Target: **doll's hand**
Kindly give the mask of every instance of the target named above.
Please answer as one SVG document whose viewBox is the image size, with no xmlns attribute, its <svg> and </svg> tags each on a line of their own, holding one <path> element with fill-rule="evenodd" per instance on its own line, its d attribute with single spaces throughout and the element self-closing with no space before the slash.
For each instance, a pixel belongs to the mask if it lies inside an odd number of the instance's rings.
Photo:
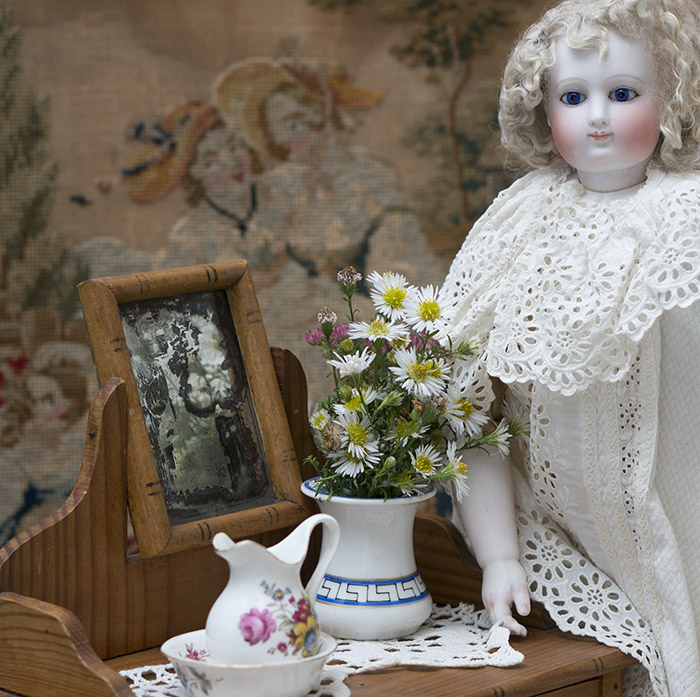
<svg viewBox="0 0 700 697">
<path fill-rule="evenodd" d="M 514 604 L 517 611 L 522 617 L 530 613 L 530 602 L 525 571 L 516 559 L 491 561 L 483 570 L 482 585 L 482 597 L 485 607 L 494 623 L 500 623 L 514 634 L 526 637 L 527 631 L 512 615 L 511 608 Z"/>
</svg>

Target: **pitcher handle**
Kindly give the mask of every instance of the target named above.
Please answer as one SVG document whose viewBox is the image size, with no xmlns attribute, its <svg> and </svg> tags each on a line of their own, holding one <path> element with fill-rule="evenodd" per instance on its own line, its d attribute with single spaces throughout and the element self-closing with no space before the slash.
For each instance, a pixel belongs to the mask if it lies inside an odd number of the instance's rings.
<svg viewBox="0 0 700 697">
<path fill-rule="evenodd" d="M 325 526 L 322 549 L 316 568 L 305 588 L 310 598 L 314 601 L 323 576 L 336 550 L 340 535 L 338 522 L 331 515 L 319 513 L 308 517 L 294 529 L 289 535 L 276 545 L 268 548 L 269 552 L 282 562 L 301 566 L 306 556 L 308 549 L 309 539 L 313 530 L 319 523 Z"/>
<path fill-rule="evenodd" d="M 332 559 L 338 545 L 340 534 L 339 524 L 336 519 L 327 514 L 317 514 L 310 518 L 315 520 L 314 527 L 320 522 L 324 527 L 322 546 L 322 550 L 314 572 L 304 588 L 312 603 L 315 603 L 317 593 L 326 570 Z"/>
</svg>

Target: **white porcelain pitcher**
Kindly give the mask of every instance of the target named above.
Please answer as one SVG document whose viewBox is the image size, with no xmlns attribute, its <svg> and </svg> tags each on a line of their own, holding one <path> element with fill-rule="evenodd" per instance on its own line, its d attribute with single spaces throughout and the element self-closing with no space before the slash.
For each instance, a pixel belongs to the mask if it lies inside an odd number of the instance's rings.
<svg viewBox="0 0 700 697">
<path fill-rule="evenodd" d="M 230 576 L 227 585 L 210 610 L 205 631 L 207 648 L 211 662 L 225 664 L 258 664 L 296 660 L 317 654 L 319 643 L 319 629 L 314 604 L 319 585 L 338 544 L 339 530 L 337 521 L 327 514 L 317 514 L 306 519 L 278 544 L 268 548 L 254 541 L 246 540 L 235 543 L 224 533 L 217 533 L 212 541 L 216 553 L 230 565 Z M 301 567 L 306 556 L 311 533 L 318 524 L 324 525 L 323 551 L 308 584 L 303 587 L 300 576 Z"/>
</svg>

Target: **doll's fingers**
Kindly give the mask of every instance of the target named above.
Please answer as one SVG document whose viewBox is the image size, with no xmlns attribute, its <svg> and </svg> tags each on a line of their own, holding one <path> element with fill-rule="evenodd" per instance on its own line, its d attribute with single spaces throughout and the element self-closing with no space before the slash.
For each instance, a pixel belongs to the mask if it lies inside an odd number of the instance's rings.
<svg viewBox="0 0 700 697">
<path fill-rule="evenodd" d="M 490 605 L 486 605 L 491 619 L 494 624 L 502 624 L 506 627 L 508 621 L 516 622 L 512 617 L 512 613 L 509 605 L 503 601 L 499 600 Z"/>
<path fill-rule="evenodd" d="M 529 614 L 531 609 L 531 605 L 528 591 L 526 586 L 514 588 L 513 598 L 514 604 L 517 611 L 521 616 L 525 616 Z"/>
<path fill-rule="evenodd" d="M 502 619 L 501 624 L 510 631 L 511 634 L 523 637 L 527 635 L 527 631 L 525 627 L 516 621 L 511 615 Z"/>
</svg>

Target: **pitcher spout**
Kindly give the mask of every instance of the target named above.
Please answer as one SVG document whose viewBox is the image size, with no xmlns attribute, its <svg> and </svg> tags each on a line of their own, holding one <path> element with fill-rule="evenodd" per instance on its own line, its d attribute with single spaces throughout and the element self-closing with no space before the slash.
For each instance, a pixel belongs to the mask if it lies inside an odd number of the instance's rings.
<svg viewBox="0 0 700 697">
<path fill-rule="evenodd" d="M 212 544 L 217 555 L 224 559 L 231 567 L 242 567 L 248 565 L 257 548 L 263 555 L 267 555 L 265 548 L 249 540 L 243 540 L 239 542 L 234 542 L 225 532 L 219 532 L 213 537 Z"/>
<path fill-rule="evenodd" d="M 212 543 L 214 548 L 217 553 L 223 554 L 231 550 L 236 544 L 227 534 L 223 532 L 219 532 L 213 537 Z"/>
</svg>

